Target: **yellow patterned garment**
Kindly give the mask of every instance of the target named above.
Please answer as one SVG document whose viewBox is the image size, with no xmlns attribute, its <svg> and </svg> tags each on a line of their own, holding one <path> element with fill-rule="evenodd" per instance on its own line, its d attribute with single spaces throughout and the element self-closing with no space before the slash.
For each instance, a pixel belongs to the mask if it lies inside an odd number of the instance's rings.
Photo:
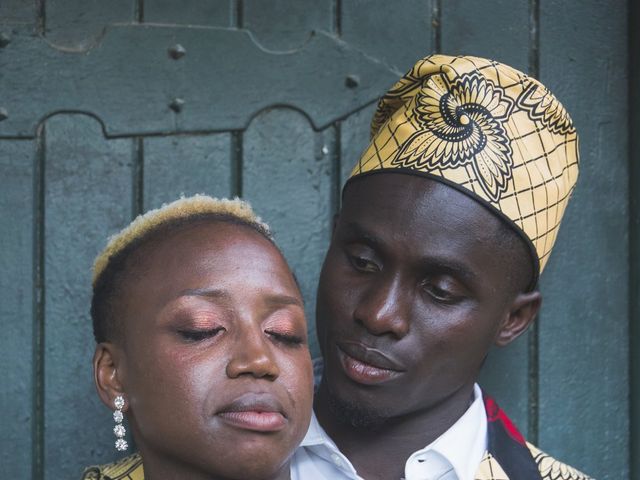
<svg viewBox="0 0 640 480">
<path fill-rule="evenodd" d="M 556 238 L 560 222 L 578 175 L 578 138 L 570 117 L 557 99 L 538 81 L 517 70 L 494 61 L 470 56 L 457 57 L 434 55 L 421 60 L 385 94 L 379 103 L 371 125 L 372 140 L 353 170 L 351 178 L 375 172 L 390 171 L 423 175 L 446 183 L 480 201 L 512 223 L 524 236 L 538 262 L 536 276 L 543 270 Z"/>
<path fill-rule="evenodd" d="M 114 463 L 90 468 L 84 472 L 83 480 L 144 480 L 144 475 L 141 457 L 137 453 Z M 527 444 L 538 467 L 542 480 L 592 480 L 592 479 L 573 468 L 559 462 L 542 452 L 531 444 Z M 488 451 L 482 461 L 475 476 L 475 480 L 519 480 L 509 478 L 505 473 L 498 462 Z M 308 479 L 312 480 L 322 480 L 320 479 Z"/>
<path fill-rule="evenodd" d="M 100 466 L 91 467 L 85 470 L 82 479 L 85 480 L 144 480 L 144 474 L 142 460 L 139 454 L 134 454 L 112 463 Z"/>
<path fill-rule="evenodd" d="M 542 480 L 593 480 L 592 478 L 569 466 L 558 461 L 544 453 L 532 445 L 527 443 L 527 445 L 536 463 Z M 475 480 L 518 480 L 509 478 L 493 455 L 487 452 L 479 466 L 475 476 Z"/>
</svg>

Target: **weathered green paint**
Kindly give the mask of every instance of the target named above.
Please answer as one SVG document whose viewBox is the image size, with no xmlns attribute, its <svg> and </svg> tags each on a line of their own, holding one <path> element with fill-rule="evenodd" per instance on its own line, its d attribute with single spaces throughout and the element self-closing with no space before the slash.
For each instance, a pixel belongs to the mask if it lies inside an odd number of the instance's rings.
<svg viewBox="0 0 640 480">
<path fill-rule="evenodd" d="M 120 135 L 243 129 L 257 112 L 272 105 L 287 105 L 302 110 L 316 127 L 321 128 L 375 100 L 379 94 L 395 77 L 386 67 L 370 59 L 331 36 L 321 32 L 314 34 L 302 49 L 285 54 L 273 55 L 261 49 L 246 31 L 231 29 L 152 26 L 112 26 L 107 28 L 98 47 L 83 55 L 61 52 L 21 29 L 0 56 L 0 69 L 3 73 L 0 97 L 9 117 L 0 124 L 0 135 L 32 136 L 40 119 L 54 112 L 79 110 L 99 117 L 108 135 Z M 20 59 L 29 59 L 29 64 L 49 66 L 46 70 L 36 70 L 41 74 L 24 77 L 23 73 L 26 66 Z M 178 60 L 171 59 L 167 49 L 179 43 L 186 49 L 186 55 Z M 349 74 L 362 79 L 354 89 L 344 83 Z M 180 112 L 173 111 L 169 106 L 176 98 L 185 102 Z M 326 65 L 332 65 L 332 75 L 325 75 Z M 212 88 L 213 77 L 219 87 Z M 24 97 L 32 100 L 25 104 Z"/>
<path fill-rule="evenodd" d="M 395 70 L 397 74 L 390 82 L 395 82 L 399 76 L 412 67 L 416 60 L 432 52 L 431 35 L 431 1 L 419 0 L 396 0 L 392 2 L 385 2 L 377 0 L 351 0 L 340 2 L 341 10 L 339 19 L 341 37 L 346 42 L 389 66 Z M 391 83 L 385 87 L 391 87 Z"/>
<path fill-rule="evenodd" d="M 135 0 L 111 0 L 107 1 L 97 0 L 45 0 L 44 4 L 45 18 L 45 35 L 46 41 L 60 50 L 68 52 L 79 52 L 88 50 L 102 42 L 105 32 L 104 27 L 109 24 L 120 23 L 128 23 L 134 21 L 135 11 Z"/>
<path fill-rule="evenodd" d="M 143 210 L 146 211 L 176 199 L 181 195 L 187 196 L 199 193 L 220 197 L 230 197 L 233 193 L 231 166 L 229 159 L 231 148 L 231 134 L 216 134 L 214 135 L 158 137 L 149 137 L 144 140 L 143 189 L 144 195 Z"/>
<path fill-rule="evenodd" d="M 261 47 L 270 51 L 291 51 L 303 48 L 307 42 L 312 41 L 313 30 L 331 31 L 333 20 L 332 12 L 333 2 L 325 0 L 300 0 L 293 2 L 286 0 L 271 0 L 267 3 L 262 0 L 244 0 L 242 26 L 250 32 L 255 40 Z"/>
<path fill-rule="evenodd" d="M 91 270 L 94 257 L 104 246 L 107 237 L 127 224 L 131 218 L 132 140 L 104 140 L 99 122 L 85 115 L 54 116 L 47 121 L 45 151 L 45 273 L 46 285 L 45 308 L 45 470 L 47 479 L 76 478 L 88 458 L 105 461 L 112 458 L 113 422 L 110 412 L 98 399 L 93 383 L 92 362 L 94 348 L 89 310 L 91 287 Z"/>
<path fill-rule="evenodd" d="M 177 25 L 208 26 L 216 26 L 221 27 L 234 26 L 232 22 L 233 6 L 234 0 L 183 0 L 179 1 L 171 0 L 145 0 L 144 5 L 143 18 L 145 23 L 153 23 Z"/>
<path fill-rule="evenodd" d="M 446 53 L 467 53 L 494 58 L 525 70 L 534 69 L 570 110 L 581 134 L 582 174 L 542 284 L 545 301 L 539 323 L 539 345 L 525 337 L 489 357 L 482 381 L 527 434 L 539 434 L 541 446 L 601 479 L 627 478 L 629 467 L 628 329 L 630 298 L 637 290 L 637 264 L 632 264 L 636 287 L 629 291 L 628 195 L 627 124 L 625 9 L 618 0 L 580 2 L 570 7 L 558 0 L 487 1 L 457 0 L 330 0 L 297 2 L 248 0 L 183 1 L 151 0 L 17 2 L 9 0 L 0 3 L 0 33 L 7 33 L 11 41 L 0 49 L 0 105 L 10 116 L 0 123 L 0 213 L 10 229 L 1 233 L 0 319 L 6 333 L 0 340 L 0 359 L 10 381 L 0 389 L 0 407 L 12 417 L 0 443 L 2 469 L 13 478 L 36 478 L 75 478 L 83 465 L 114 458 L 109 410 L 100 404 L 92 386 L 90 361 L 93 344 L 88 314 L 90 265 L 108 235 L 120 229 L 135 213 L 150 209 L 183 193 L 242 194 L 273 227 L 277 238 L 301 282 L 312 333 L 316 282 L 340 188 L 368 140 L 372 104 L 415 60 L 439 48 Z M 44 144 L 14 137 L 34 137 L 37 125 L 50 114 L 80 110 L 88 115 L 59 114 L 48 119 Z M 172 60 L 167 49 L 179 43 L 187 50 L 183 58 Z M 179 114 L 167 106 L 176 97 L 186 100 Z M 44 304 L 37 302 L 38 283 L 44 274 Z M 39 475 L 40 448 L 44 451 L 43 477 Z M 39 271 L 39 247 L 44 249 L 43 272 Z M 356 78 L 357 88 L 347 86 L 346 75 Z M 43 345 L 35 326 L 44 325 Z"/>
<path fill-rule="evenodd" d="M 472 0 L 443 1 L 441 8 L 441 48 L 444 53 L 458 55 L 474 55 L 493 58 L 527 72 L 529 54 L 531 47 L 529 35 L 529 3 L 504 0 L 494 1 L 489 9 L 486 3 Z M 483 369 L 481 383 L 488 393 L 494 396 L 527 438 L 535 442 L 535 429 L 529 425 L 530 394 L 528 373 L 530 368 L 528 349 L 529 331 L 515 342 L 506 348 L 492 350 Z M 486 35 L 492 31 L 504 31 L 509 42 L 496 42 L 496 35 Z"/>
<path fill-rule="evenodd" d="M 580 135 L 581 171 L 574 197 L 568 208 L 555 250 L 543 275 L 542 291 L 545 297 L 545 308 L 540 326 L 540 443 L 542 447 L 581 467 L 596 478 L 628 478 L 629 407 L 628 336 L 629 315 L 628 262 L 628 169 L 627 64 L 626 8 L 622 2 L 585 1 L 572 4 L 571 15 L 567 15 L 567 3 L 559 0 L 547 0 L 540 4 L 540 78 L 563 102 L 571 114 Z M 588 18 L 605 20 L 578 24 L 575 20 Z"/>
<path fill-rule="evenodd" d="M 630 140 L 629 172 L 630 204 L 629 240 L 630 252 L 629 264 L 630 268 L 630 336 L 629 341 L 631 361 L 630 366 L 630 431 L 631 435 L 630 448 L 630 480 L 640 480 L 640 189 L 636 188 L 640 181 L 640 138 L 632 133 Z M 629 100 L 630 132 L 640 132 L 640 62 L 631 60 L 630 65 Z M 640 2 L 629 0 L 628 24 L 629 28 L 629 53 L 632 58 L 640 53 L 640 30 L 636 27 L 640 21 Z"/>
<path fill-rule="evenodd" d="M 36 2 L 27 2 L 23 0 L 4 0 L 0 5 L 0 22 L 2 25 L 1 31 L 8 31 L 11 29 L 6 27 L 10 24 L 15 25 L 23 24 L 30 25 L 35 25 L 37 20 L 37 13 Z"/>
<path fill-rule="evenodd" d="M 31 474 L 31 433 L 33 426 L 32 409 L 33 389 L 32 380 L 33 358 L 32 343 L 32 306 L 33 302 L 32 265 L 33 248 L 32 241 L 33 217 L 33 168 L 34 146 L 32 141 L 9 141 L 0 143 L 0 178 L 12 180 L 3 183 L 0 193 L 0 216 L 3 226 L 0 239 L 0 291 L 2 296 L 0 302 L 0 317 L 2 321 L 2 334 L 0 338 L 0 364 L 4 370 L 0 392 L 0 411 L 3 417 L 3 433 L 0 437 L 0 462 L 5 478 L 29 478 Z"/>
</svg>

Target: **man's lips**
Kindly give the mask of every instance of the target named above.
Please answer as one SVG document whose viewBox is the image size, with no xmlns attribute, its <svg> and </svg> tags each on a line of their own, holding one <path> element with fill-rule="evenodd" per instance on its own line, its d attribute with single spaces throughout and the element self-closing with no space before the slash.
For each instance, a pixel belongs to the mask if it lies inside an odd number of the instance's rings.
<svg viewBox="0 0 640 480">
<path fill-rule="evenodd" d="M 267 393 L 245 393 L 221 408 L 216 414 L 220 418 L 227 423 L 238 428 L 258 432 L 274 432 L 282 430 L 287 425 L 287 419 L 284 414 L 282 405 L 274 395 Z"/>
<path fill-rule="evenodd" d="M 342 341 L 337 343 L 339 358 L 346 375 L 353 380 L 358 383 L 369 385 L 373 385 L 390 380 L 402 373 L 405 369 L 401 363 L 389 355 L 377 349 L 355 342 Z"/>
</svg>

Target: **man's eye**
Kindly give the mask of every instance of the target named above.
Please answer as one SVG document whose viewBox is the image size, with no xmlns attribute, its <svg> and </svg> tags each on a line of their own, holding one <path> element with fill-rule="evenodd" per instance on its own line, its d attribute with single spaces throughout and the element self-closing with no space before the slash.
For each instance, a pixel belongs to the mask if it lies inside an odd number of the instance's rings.
<svg viewBox="0 0 640 480">
<path fill-rule="evenodd" d="M 444 288 L 440 285 L 428 281 L 423 283 L 423 288 L 425 292 L 438 302 L 443 303 L 454 303 L 461 298 L 456 292 L 449 289 Z"/>
<path fill-rule="evenodd" d="M 378 265 L 372 261 L 366 258 L 358 256 L 353 255 L 349 255 L 349 258 L 352 264 L 357 270 L 365 272 L 375 272 L 379 271 Z"/>
<path fill-rule="evenodd" d="M 212 329 L 200 330 L 188 330 L 190 329 L 179 330 L 178 333 L 186 340 L 191 342 L 195 342 L 202 341 L 215 336 L 219 333 L 224 330 L 224 327 L 217 327 Z"/>
</svg>

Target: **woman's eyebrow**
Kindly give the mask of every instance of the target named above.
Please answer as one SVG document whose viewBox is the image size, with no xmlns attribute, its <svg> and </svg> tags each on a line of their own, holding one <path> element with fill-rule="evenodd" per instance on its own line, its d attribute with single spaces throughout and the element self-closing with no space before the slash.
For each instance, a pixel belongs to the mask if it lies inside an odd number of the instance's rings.
<svg viewBox="0 0 640 480">
<path fill-rule="evenodd" d="M 231 296 L 229 292 L 223 289 L 209 288 L 199 288 L 195 289 L 186 289 L 181 291 L 178 295 L 178 297 L 187 296 L 194 296 L 205 297 L 213 299 L 230 300 Z"/>
<path fill-rule="evenodd" d="M 265 299 L 266 303 L 271 306 L 281 306 L 294 305 L 303 308 L 303 304 L 301 300 L 297 297 L 288 295 L 280 294 L 275 294 L 273 295 L 268 295 Z"/>
</svg>

